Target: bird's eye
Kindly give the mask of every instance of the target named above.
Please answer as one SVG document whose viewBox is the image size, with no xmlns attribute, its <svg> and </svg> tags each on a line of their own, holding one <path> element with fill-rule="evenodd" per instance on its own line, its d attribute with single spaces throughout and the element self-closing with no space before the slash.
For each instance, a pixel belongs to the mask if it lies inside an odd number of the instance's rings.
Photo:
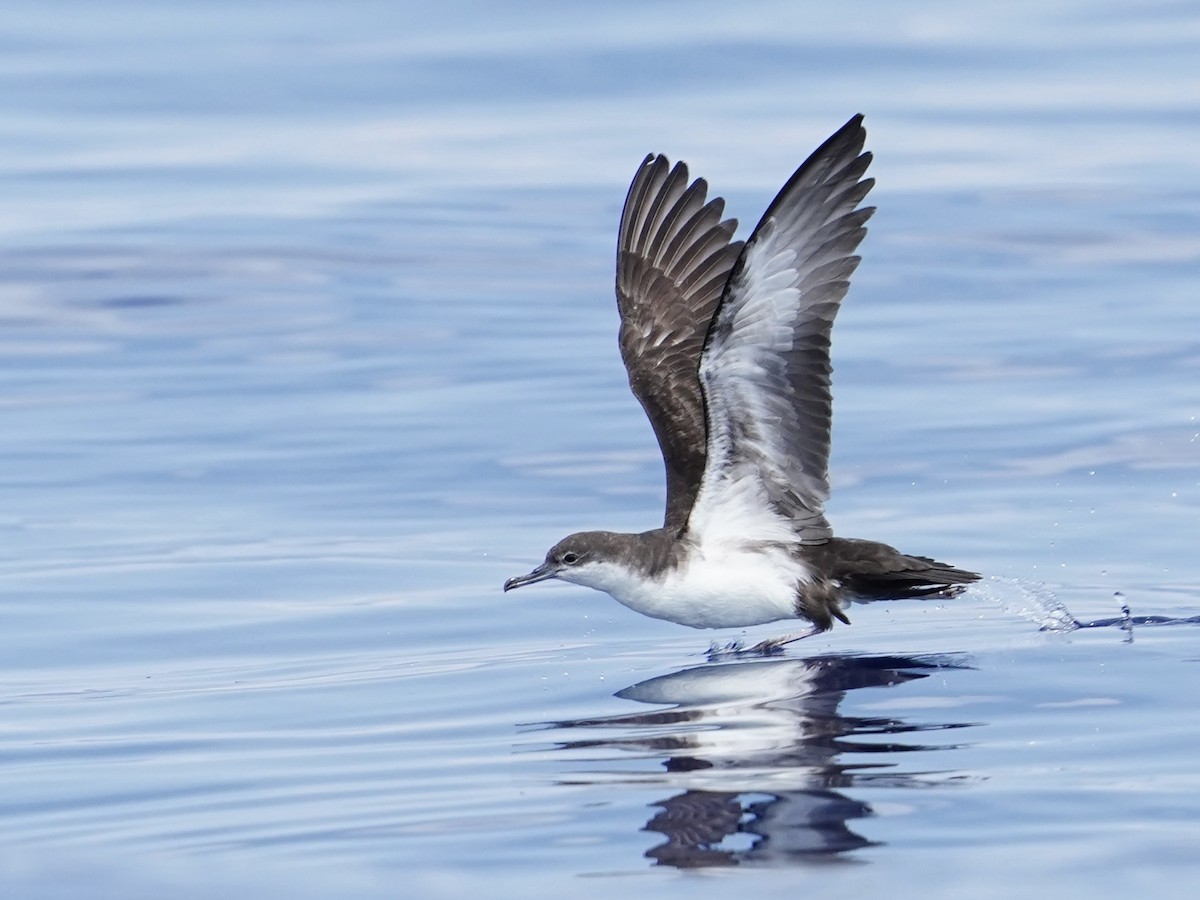
<svg viewBox="0 0 1200 900">
<path fill-rule="evenodd" d="M 579 560 L 579 555 L 574 552 L 566 552 L 561 557 L 561 562 L 568 565 L 576 564 Z"/>
</svg>

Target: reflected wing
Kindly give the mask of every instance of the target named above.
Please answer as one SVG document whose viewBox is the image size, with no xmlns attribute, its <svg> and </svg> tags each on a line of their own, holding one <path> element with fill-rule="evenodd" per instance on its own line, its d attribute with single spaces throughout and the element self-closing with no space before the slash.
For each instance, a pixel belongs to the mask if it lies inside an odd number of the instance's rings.
<svg viewBox="0 0 1200 900">
<path fill-rule="evenodd" d="M 737 220 L 721 220 L 725 202 L 718 197 L 706 203 L 707 184 L 702 178 L 688 184 L 688 168 L 681 162 L 672 167 L 664 156 L 647 156 L 635 176 L 625 202 L 618 241 L 616 287 L 621 323 L 619 343 L 632 390 L 642 405 L 656 434 L 665 462 L 667 489 L 665 526 L 683 529 L 698 490 L 705 465 L 706 424 L 704 406 L 698 375 L 699 361 L 707 332 L 742 243 L 731 241 Z"/>
<path fill-rule="evenodd" d="M 853 254 L 865 234 L 865 223 L 874 209 L 856 209 L 874 182 L 863 178 L 871 157 L 862 151 L 865 137 L 861 116 L 856 116 L 813 153 L 781 190 L 746 243 L 724 295 L 701 362 L 701 378 L 707 403 L 710 450 L 702 485 L 688 525 L 697 535 L 726 534 L 744 539 L 819 542 L 832 536 L 823 511 L 829 491 L 827 472 L 831 416 L 829 343 L 831 327 L 859 258 Z"/>
</svg>

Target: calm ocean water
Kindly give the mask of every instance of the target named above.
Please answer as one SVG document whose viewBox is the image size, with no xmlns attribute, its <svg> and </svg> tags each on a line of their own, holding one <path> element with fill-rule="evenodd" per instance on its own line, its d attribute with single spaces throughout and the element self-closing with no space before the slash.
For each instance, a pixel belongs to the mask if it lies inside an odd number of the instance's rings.
<svg viewBox="0 0 1200 900">
<path fill-rule="evenodd" d="M 1180 3 L 1018 2 L 981 10 L 949 3 L 554 4 L 58 2 L 10 5 L 0 17 L 0 498 L 0 894 L 25 898 L 727 896 L 732 889 L 766 896 L 1191 897 L 1200 878 L 1198 625 L 1054 629 L 1065 619 L 1200 616 L 1200 69 L 1200 12 Z M 653 527 L 661 515 L 661 461 L 617 358 L 611 279 L 617 216 L 629 177 L 648 150 L 688 160 L 748 225 L 810 149 L 856 111 L 866 113 L 878 210 L 835 335 L 834 527 L 987 573 L 959 600 L 855 608 L 855 624 L 793 647 L 785 658 L 707 663 L 708 634 L 641 618 L 599 595 L 561 584 L 504 596 L 498 587 L 572 529 Z"/>
</svg>

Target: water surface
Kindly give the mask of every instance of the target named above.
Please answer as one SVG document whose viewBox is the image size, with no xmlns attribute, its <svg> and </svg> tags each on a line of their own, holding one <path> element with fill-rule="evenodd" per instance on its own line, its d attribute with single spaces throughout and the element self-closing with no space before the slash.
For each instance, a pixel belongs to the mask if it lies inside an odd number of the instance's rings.
<svg viewBox="0 0 1200 900">
<path fill-rule="evenodd" d="M 219 3 L 196 7 L 62 2 L 18 5 L 0 25 L 0 235 L 1 493 L 3 879 L 15 897 L 583 896 L 817 892 L 832 896 L 1186 896 L 1200 874 L 1196 625 L 1040 630 L 1074 617 L 1197 616 L 1196 549 L 1200 544 L 1200 172 L 1196 14 L 1185 5 L 1057 2 L 972 11 L 953 4 L 850 3 L 824 12 L 791 4 L 452 5 Z M 616 220 L 629 176 L 648 150 L 686 158 L 748 225 L 807 152 L 855 111 L 866 113 L 879 208 L 835 336 L 834 528 L 983 571 L 987 579 L 958 600 L 856 607 L 853 623 L 768 660 L 706 661 L 707 634 L 639 617 L 601 596 L 562 584 L 504 596 L 498 586 L 572 529 L 652 527 L 661 515 L 661 461 L 617 359 L 611 280 Z"/>
</svg>

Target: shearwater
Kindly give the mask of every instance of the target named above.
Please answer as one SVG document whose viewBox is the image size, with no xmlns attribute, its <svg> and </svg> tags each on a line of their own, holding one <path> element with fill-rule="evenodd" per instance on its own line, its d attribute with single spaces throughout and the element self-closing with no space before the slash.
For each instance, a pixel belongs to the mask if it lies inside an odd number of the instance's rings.
<svg viewBox="0 0 1200 900">
<path fill-rule="evenodd" d="M 849 620 L 844 609 L 850 602 L 952 595 L 980 576 L 925 557 L 908 555 L 879 542 L 834 537 L 825 516 L 831 427 L 830 330 L 859 259 L 855 254 L 874 209 L 858 207 L 871 188 L 862 116 L 855 116 L 818 148 L 788 180 L 745 242 L 732 240 L 737 220 L 722 220 L 724 200 L 706 201 L 707 182 L 690 181 L 686 165 L 650 154 L 638 169 L 626 198 L 618 238 L 615 288 L 621 320 L 619 344 L 631 387 L 654 429 L 667 470 L 664 526 L 640 533 L 580 532 L 560 540 L 532 572 L 506 580 L 504 591 L 553 578 L 601 590 L 638 613 L 697 628 L 743 627 L 792 618 L 807 620 L 809 629 L 757 644 L 752 650 L 767 652 Z"/>
</svg>

